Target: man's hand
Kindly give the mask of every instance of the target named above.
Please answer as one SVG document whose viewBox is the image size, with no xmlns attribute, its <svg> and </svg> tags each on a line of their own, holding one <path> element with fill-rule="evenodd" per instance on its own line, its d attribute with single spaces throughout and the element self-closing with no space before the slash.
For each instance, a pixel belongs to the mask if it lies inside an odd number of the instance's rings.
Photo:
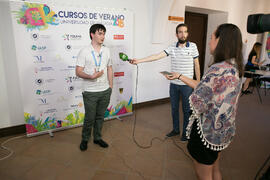
<svg viewBox="0 0 270 180">
<path fill-rule="evenodd" d="M 178 79 L 178 78 L 180 75 L 180 73 L 174 72 L 172 72 L 172 75 L 166 75 L 166 77 L 169 81 L 170 80 Z"/>
<path fill-rule="evenodd" d="M 95 69 L 93 74 L 92 74 L 90 79 L 96 79 L 103 75 L 104 74 L 104 70 L 98 72 L 97 73 Z"/>
</svg>

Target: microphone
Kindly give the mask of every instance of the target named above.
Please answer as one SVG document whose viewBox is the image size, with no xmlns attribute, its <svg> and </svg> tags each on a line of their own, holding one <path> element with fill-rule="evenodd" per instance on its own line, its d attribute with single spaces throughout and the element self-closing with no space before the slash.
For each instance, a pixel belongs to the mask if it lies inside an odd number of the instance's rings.
<svg viewBox="0 0 270 180">
<path fill-rule="evenodd" d="M 129 59 L 127 55 L 125 53 L 121 52 L 119 54 L 119 58 L 124 61 L 130 61 L 132 59 Z"/>
</svg>

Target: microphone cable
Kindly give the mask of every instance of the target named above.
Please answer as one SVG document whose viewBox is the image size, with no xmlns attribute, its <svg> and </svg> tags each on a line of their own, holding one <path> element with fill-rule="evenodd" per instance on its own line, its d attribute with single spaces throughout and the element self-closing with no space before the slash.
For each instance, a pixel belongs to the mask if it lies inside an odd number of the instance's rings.
<svg viewBox="0 0 270 180">
<path fill-rule="evenodd" d="M 150 142 L 150 145 L 144 146 L 139 144 L 136 139 L 135 136 L 136 125 L 137 123 L 136 106 L 134 106 L 134 119 L 133 128 L 132 137 L 133 141 L 137 146 L 138 147 L 142 149 L 148 149 L 152 147 L 153 143 L 154 140 L 158 140 L 163 143 L 168 139 L 167 135 L 164 139 L 162 139 L 158 137 L 153 137 Z M 139 70 L 137 63 L 136 66 L 136 81 L 135 90 L 136 102 L 137 104 L 138 90 L 137 88 L 138 84 L 138 75 L 139 71 L 138 68 Z M 174 139 L 175 138 L 172 138 L 173 142 L 174 145 L 183 152 L 185 156 L 186 156 L 192 161 L 191 157 L 183 150 L 183 148 L 178 145 Z"/>
</svg>

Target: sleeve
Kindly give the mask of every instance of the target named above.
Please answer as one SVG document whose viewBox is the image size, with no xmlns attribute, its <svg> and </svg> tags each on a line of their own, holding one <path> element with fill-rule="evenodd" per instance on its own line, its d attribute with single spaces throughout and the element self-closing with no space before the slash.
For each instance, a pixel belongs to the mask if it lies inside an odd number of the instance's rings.
<svg viewBox="0 0 270 180">
<path fill-rule="evenodd" d="M 77 58 L 76 65 L 81 67 L 85 67 L 85 60 L 84 49 L 80 50 L 80 51 Z"/>
<path fill-rule="evenodd" d="M 172 46 L 169 46 L 168 48 L 163 51 L 168 55 L 166 56 L 168 56 L 172 54 L 172 48 L 173 50 Z"/>
<path fill-rule="evenodd" d="M 194 91 L 190 97 L 191 110 L 192 109 L 198 115 L 203 113 L 207 111 L 211 105 L 212 103 L 214 94 L 213 89 L 213 84 L 215 75 L 216 74 L 211 71 L 211 67 L 208 72 L 205 74 L 200 82 L 194 90 Z"/>
<path fill-rule="evenodd" d="M 193 44 L 192 48 L 193 47 L 192 51 L 192 55 L 193 59 L 195 59 L 199 57 L 199 53 L 197 47 L 197 46 L 194 42 Z"/>
</svg>

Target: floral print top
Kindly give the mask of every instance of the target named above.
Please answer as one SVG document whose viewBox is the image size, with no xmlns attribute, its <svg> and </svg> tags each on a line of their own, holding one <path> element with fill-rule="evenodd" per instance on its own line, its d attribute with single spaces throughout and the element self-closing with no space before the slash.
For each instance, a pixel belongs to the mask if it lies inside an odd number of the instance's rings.
<svg viewBox="0 0 270 180">
<path fill-rule="evenodd" d="M 235 121 L 236 114 L 238 101 L 241 90 L 241 81 L 237 68 L 236 68 L 234 59 L 233 59 L 219 63 L 213 64 L 205 74 L 200 82 L 196 87 L 191 95 L 189 99 L 192 112 L 187 129 L 187 136 L 189 140 L 192 127 L 193 122 L 197 123 L 198 128 L 197 130 L 203 143 L 206 147 L 211 149 L 215 151 L 219 151 L 225 149 L 231 142 L 236 130 Z"/>
</svg>

